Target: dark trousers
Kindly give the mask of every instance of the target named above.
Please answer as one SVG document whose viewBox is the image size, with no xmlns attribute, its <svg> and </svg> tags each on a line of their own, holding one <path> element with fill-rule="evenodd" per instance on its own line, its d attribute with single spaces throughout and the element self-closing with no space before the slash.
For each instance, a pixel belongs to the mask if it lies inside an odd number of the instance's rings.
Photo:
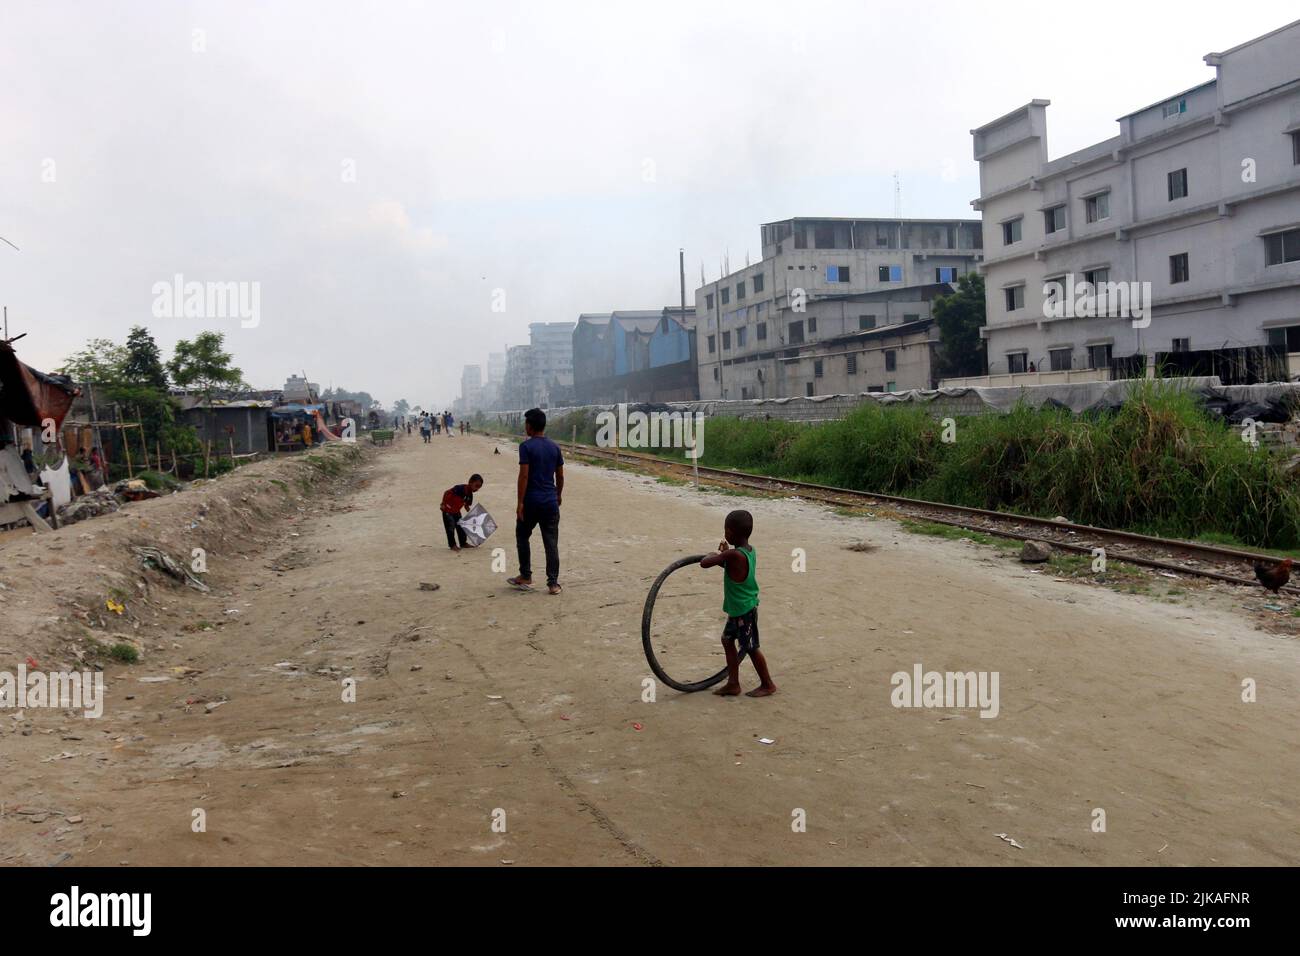
<svg viewBox="0 0 1300 956">
<path fill-rule="evenodd" d="M 442 512 L 442 517 L 450 549 L 457 547 L 457 538 L 461 547 L 467 546 L 467 536 L 465 530 L 458 525 L 459 515 Z"/>
<path fill-rule="evenodd" d="M 560 514 L 558 508 L 540 509 L 525 504 L 523 520 L 516 520 L 516 539 L 521 577 L 531 580 L 531 561 L 530 538 L 534 528 L 540 527 L 542 541 L 546 557 L 546 576 L 548 585 L 557 585 L 560 565 L 558 544 Z"/>
</svg>

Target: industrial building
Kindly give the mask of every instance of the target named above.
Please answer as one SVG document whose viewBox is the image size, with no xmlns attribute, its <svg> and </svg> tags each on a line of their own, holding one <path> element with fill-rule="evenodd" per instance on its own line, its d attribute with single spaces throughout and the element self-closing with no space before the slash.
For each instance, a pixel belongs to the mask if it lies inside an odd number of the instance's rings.
<svg viewBox="0 0 1300 956">
<path fill-rule="evenodd" d="M 928 303 L 935 286 L 954 284 L 959 276 L 974 271 L 983 257 L 982 223 L 968 219 L 916 219 L 796 218 L 762 225 L 762 261 L 702 286 L 695 292 L 698 391 L 701 399 L 734 399 L 814 394 L 825 391 L 814 370 L 828 338 L 871 327 L 850 328 L 828 320 L 854 304 L 864 306 L 851 320 L 861 322 L 872 316 L 883 326 L 886 316 L 902 323 L 904 314 L 928 318 Z M 901 312 L 891 293 L 900 293 L 919 307 Z M 909 372 L 907 388 L 930 379 L 928 365 L 924 373 Z M 851 304 L 852 296 L 887 292 L 883 298 Z M 823 310 L 821 302 L 839 303 Z"/>
<path fill-rule="evenodd" d="M 1226 384 L 1285 379 L 1300 372 L 1300 68 L 1300 21 L 1223 52 L 1204 56 L 1216 78 L 1120 118 L 1117 136 L 1051 161 L 1048 156 L 1045 100 L 1037 99 L 973 131 L 975 158 L 980 164 L 980 197 L 974 205 L 982 214 L 989 247 L 982 269 L 986 278 L 989 377 L 952 381 L 966 384 L 1020 382 L 1049 376 L 1100 379 L 1157 374 L 1217 374 Z M 1058 307 L 1062 294 L 1071 301 L 1069 310 Z"/>
<path fill-rule="evenodd" d="M 572 337 L 575 402 L 579 404 L 609 404 L 623 402 L 691 401 L 698 398 L 698 382 L 694 309 L 683 310 L 679 307 L 666 307 L 659 310 L 620 311 L 600 314 L 585 313 L 579 316 Z"/>
</svg>

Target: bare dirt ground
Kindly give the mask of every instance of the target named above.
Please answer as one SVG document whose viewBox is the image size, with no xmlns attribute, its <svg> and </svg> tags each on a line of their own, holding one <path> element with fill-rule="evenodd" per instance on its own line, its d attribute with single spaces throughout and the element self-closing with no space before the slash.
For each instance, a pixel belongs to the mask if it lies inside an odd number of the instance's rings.
<svg viewBox="0 0 1300 956">
<path fill-rule="evenodd" d="M 129 639 L 143 651 L 137 664 L 106 663 L 107 704 L 100 720 L 52 709 L 0 713 L 0 862 L 23 865 L 268 864 L 959 864 L 1086 865 L 1293 864 L 1300 862 L 1300 765 L 1294 750 L 1300 719 L 1300 667 L 1295 639 L 1257 631 L 1231 600 L 1180 605 L 1040 575 L 986 547 L 907 534 L 891 521 L 847 517 L 797 502 L 701 493 L 623 472 L 570 463 L 561 531 L 564 594 L 514 593 L 492 568 L 492 546 L 506 547 L 513 575 L 514 448 L 482 437 L 437 437 L 367 454 L 352 473 L 300 487 L 301 462 L 262 463 L 202 487 L 0 549 L 0 671 L 33 657 L 44 668 L 73 666 L 95 646 Z M 650 580 L 674 558 L 716 547 L 726 511 L 740 506 L 755 513 L 762 642 L 781 692 L 766 700 L 678 694 L 661 686 L 647 703 L 639 616 Z M 667 659 L 711 670 L 721 624 L 719 572 L 686 569 L 673 576 L 655 617 Z M 927 670 L 1000 672 L 1000 714 L 987 720 L 971 709 L 895 709 L 890 677 L 919 663 Z M 449 553 L 436 512 L 441 491 L 474 471 L 488 479 L 480 499 L 505 527 L 481 550 Z M 205 546 L 212 594 L 197 594 L 133 563 L 129 542 L 161 544 L 177 557 Z M 792 571 L 791 549 L 806 550 L 807 571 Z M 1257 681 L 1258 702 L 1242 702 L 1244 679 Z M 346 677 L 356 678 L 356 702 L 342 700 Z M 1105 810 L 1105 832 L 1094 832 L 1095 809 Z M 204 810 L 206 831 L 194 832 L 195 810 Z"/>
</svg>

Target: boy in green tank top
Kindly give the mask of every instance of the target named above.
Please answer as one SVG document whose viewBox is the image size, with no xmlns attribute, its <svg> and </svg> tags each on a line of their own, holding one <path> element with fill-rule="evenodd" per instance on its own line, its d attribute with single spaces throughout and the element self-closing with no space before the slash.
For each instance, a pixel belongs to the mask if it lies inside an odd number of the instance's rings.
<svg viewBox="0 0 1300 956">
<path fill-rule="evenodd" d="M 707 568 L 722 565 L 724 569 L 724 611 L 728 617 L 722 637 L 728 671 L 728 682 L 714 693 L 723 696 L 735 696 L 742 692 L 739 680 L 740 653 L 748 653 L 761 680 L 760 686 L 749 692 L 747 696 L 762 697 L 775 693 L 777 688 L 771 679 L 765 659 L 759 647 L 759 633 L 757 623 L 757 607 L 759 603 L 759 587 L 756 580 L 756 554 L 749 541 L 753 525 L 752 515 L 748 511 L 737 510 L 728 513 L 724 526 L 725 539 L 721 542 L 717 553 L 708 555 L 701 560 L 701 566 Z"/>
</svg>

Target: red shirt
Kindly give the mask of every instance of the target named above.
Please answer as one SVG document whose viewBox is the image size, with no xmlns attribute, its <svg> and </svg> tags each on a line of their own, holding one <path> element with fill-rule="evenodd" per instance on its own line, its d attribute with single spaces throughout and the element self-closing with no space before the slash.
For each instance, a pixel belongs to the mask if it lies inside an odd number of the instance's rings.
<svg viewBox="0 0 1300 956">
<path fill-rule="evenodd" d="M 452 487 L 444 493 L 440 507 L 443 513 L 456 514 L 473 504 L 473 494 L 466 485 L 460 484 Z"/>
</svg>

